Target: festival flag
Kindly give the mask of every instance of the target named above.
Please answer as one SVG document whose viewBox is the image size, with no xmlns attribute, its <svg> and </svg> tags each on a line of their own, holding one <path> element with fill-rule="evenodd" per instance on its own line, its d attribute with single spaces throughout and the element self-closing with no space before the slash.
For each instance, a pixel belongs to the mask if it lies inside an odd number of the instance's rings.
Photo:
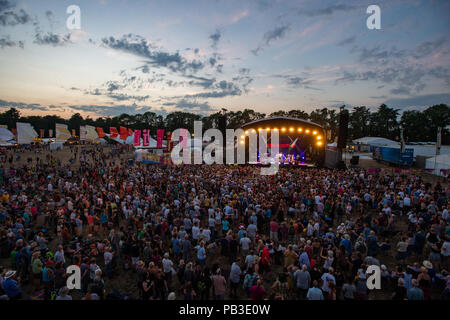
<svg viewBox="0 0 450 320">
<path fill-rule="evenodd" d="M 132 129 L 128 129 L 128 136 L 133 136 L 133 130 Z"/>
<path fill-rule="evenodd" d="M 134 145 L 136 146 L 140 146 L 141 142 L 140 144 L 141 130 L 135 130 L 134 133 Z"/>
<path fill-rule="evenodd" d="M 64 142 L 68 140 L 71 136 L 70 131 L 69 133 L 68 126 L 64 124 L 55 123 L 56 135 L 56 141 L 60 142 Z"/>
<path fill-rule="evenodd" d="M 125 141 L 129 135 L 129 133 L 127 129 L 127 128 L 120 126 L 120 139 Z"/>
<path fill-rule="evenodd" d="M 148 147 L 149 145 L 149 129 L 145 129 L 142 131 L 143 145 L 144 147 Z"/>
<path fill-rule="evenodd" d="M 105 133 L 103 129 L 104 128 L 98 127 L 97 126 L 96 130 L 99 138 L 103 138 L 105 137 Z"/>
<path fill-rule="evenodd" d="M 110 127 L 110 138 L 117 138 L 119 134 L 117 128 L 113 127 Z"/>
<path fill-rule="evenodd" d="M 30 144 L 38 135 L 30 123 L 24 123 L 18 122 L 16 123 L 17 131 L 17 139 L 16 139 L 18 144 Z"/>
<path fill-rule="evenodd" d="M 163 129 L 158 129 L 157 132 L 157 146 L 155 147 L 159 148 L 162 148 L 163 141 L 164 131 Z"/>
<path fill-rule="evenodd" d="M 44 133 L 45 133 L 44 129 L 40 129 L 40 138 L 44 138 Z"/>
</svg>

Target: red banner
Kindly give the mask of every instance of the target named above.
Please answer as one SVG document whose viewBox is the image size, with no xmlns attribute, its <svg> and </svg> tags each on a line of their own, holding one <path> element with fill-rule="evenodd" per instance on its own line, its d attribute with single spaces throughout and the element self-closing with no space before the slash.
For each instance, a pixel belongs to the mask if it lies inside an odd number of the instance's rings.
<svg viewBox="0 0 450 320">
<path fill-rule="evenodd" d="M 127 129 L 127 128 L 120 126 L 120 139 L 122 140 L 126 140 L 128 138 L 129 134 L 128 130 Z"/>
<path fill-rule="evenodd" d="M 133 136 L 133 130 L 132 129 L 128 129 L 128 136 Z"/>
<path fill-rule="evenodd" d="M 141 130 L 135 130 L 134 133 L 134 145 L 136 146 L 140 146 L 141 142 L 140 140 L 141 136 Z"/>
<path fill-rule="evenodd" d="M 172 134 L 171 132 L 167 132 L 167 149 L 170 153 L 172 151 L 172 147 L 173 145 L 171 140 L 172 138 Z"/>
<path fill-rule="evenodd" d="M 162 129 L 158 129 L 157 132 L 157 146 L 155 147 L 160 148 L 164 147 L 163 146 L 163 142 L 164 130 Z"/>
<path fill-rule="evenodd" d="M 118 132 L 117 128 L 111 127 L 110 128 L 110 138 L 116 138 L 118 136 Z"/>
<path fill-rule="evenodd" d="M 97 127 L 96 130 L 99 138 L 101 138 L 105 137 L 105 133 L 103 129 L 104 128 Z"/>
<path fill-rule="evenodd" d="M 145 129 L 142 131 L 143 145 L 144 147 L 148 147 L 149 145 L 149 129 Z"/>
</svg>

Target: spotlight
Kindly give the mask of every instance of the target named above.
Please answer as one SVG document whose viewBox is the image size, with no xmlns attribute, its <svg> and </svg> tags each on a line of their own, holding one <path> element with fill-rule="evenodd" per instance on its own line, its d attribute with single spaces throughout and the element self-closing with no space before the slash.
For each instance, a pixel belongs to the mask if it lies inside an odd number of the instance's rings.
<svg viewBox="0 0 450 320">
<path fill-rule="evenodd" d="M 322 146 L 322 142 L 320 141 L 318 141 L 317 144 L 317 146 Z"/>
<path fill-rule="evenodd" d="M 305 131 L 308 135 L 310 131 L 311 130 L 307 129 Z"/>
<path fill-rule="evenodd" d="M 288 129 L 290 130 L 288 131 L 293 132 L 294 130 L 294 128 L 292 127 Z"/>
<path fill-rule="evenodd" d="M 321 140 L 322 138 L 319 134 L 317 137 L 318 140 Z"/>
<path fill-rule="evenodd" d="M 249 134 L 249 130 L 247 130 L 246 129 L 245 134 Z"/>
<path fill-rule="evenodd" d="M 254 129 L 252 129 L 252 132 L 255 133 L 257 131 Z"/>
<path fill-rule="evenodd" d="M 270 131 L 270 128 L 268 127 L 267 126 L 266 131 Z"/>
<path fill-rule="evenodd" d="M 285 132 L 286 130 L 286 128 L 284 126 L 281 130 L 283 131 L 281 132 Z"/>
<path fill-rule="evenodd" d="M 313 135 L 316 135 L 317 133 L 317 131 L 313 131 Z"/>
<path fill-rule="evenodd" d="M 298 132 L 302 132 L 304 130 L 302 128 L 298 128 Z"/>
<path fill-rule="evenodd" d="M 258 128 L 258 131 L 261 132 L 262 130 L 262 128 Z"/>
<path fill-rule="evenodd" d="M 275 131 L 276 131 L 280 130 L 277 128 L 272 129 Z"/>
<path fill-rule="evenodd" d="M 244 139 L 246 137 L 243 135 L 241 135 L 241 139 Z"/>
</svg>

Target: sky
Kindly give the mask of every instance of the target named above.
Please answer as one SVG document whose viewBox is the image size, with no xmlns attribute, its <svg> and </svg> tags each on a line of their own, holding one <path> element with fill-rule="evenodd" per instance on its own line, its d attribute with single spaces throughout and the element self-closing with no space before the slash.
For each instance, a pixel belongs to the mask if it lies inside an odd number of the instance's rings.
<svg viewBox="0 0 450 320">
<path fill-rule="evenodd" d="M 350 1 L 328 0 L 103 0 L 32 0 L 0 0 L 0 112 L 14 106 L 24 115 L 56 114 L 67 118 L 76 112 L 92 117 L 142 113 L 150 111 L 163 115 L 175 111 L 181 111 L 207 115 L 223 108 L 234 111 L 248 108 L 267 114 L 280 110 L 300 109 L 309 112 L 317 108 L 362 105 L 375 109 L 382 103 L 399 110 L 421 110 L 434 104 L 450 102 L 450 0 L 362 0 Z M 368 5 L 379 5 L 381 12 L 381 29 L 368 29 L 366 21 L 371 14 L 366 12 Z M 70 30 L 65 22 L 72 15 L 66 11 L 71 4 L 80 7 L 80 29 Z"/>
</svg>

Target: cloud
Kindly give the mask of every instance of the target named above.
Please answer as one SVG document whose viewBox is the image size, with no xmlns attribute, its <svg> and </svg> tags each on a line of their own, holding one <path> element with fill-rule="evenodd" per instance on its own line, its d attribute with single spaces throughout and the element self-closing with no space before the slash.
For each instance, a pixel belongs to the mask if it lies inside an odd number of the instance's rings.
<svg viewBox="0 0 450 320">
<path fill-rule="evenodd" d="M 242 94 L 242 90 L 235 84 L 233 82 L 229 82 L 225 80 L 222 80 L 222 81 L 215 83 L 215 85 L 211 87 L 216 90 L 201 93 L 186 95 L 183 97 L 187 98 L 221 98 L 227 96 L 239 96 Z"/>
<path fill-rule="evenodd" d="M 124 113 L 132 115 L 140 113 L 144 113 L 153 109 L 149 106 L 139 106 L 134 103 L 130 105 L 113 105 L 109 106 L 103 105 L 81 105 L 77 106 L 73 105 L 69 106 L 70 109 L 78 111 L 87 112 L 98 114 L 104 116 L 117 116 Z"/>
<path fill-rule="evenodd" d="M 16 5 L 12 1 L 6 0 L 0 0 L 0 26 L 13 26 L 18 25 L 25 24 L 29 23 L 32 19 L 31 17 L 25 10 L 21 9 L 19 11 L 15 11 L 14 9 Z"/>
<path fill-rule="evenodd" d="M 35 110 L 43 111 L 47 111 L 47 108 L 38 104 L 29 104 L 21 102 L 10 102 L 3 100 L 0 99 L 0 107 L 16 108 L 20 109 Z"/>
<path fill-rule="evenodd" d="M 186 78 L 193 79 L 188 82 L 188 84 L 191 86 L 198 86 L 202 87 L 206 89 L 211 88 L 216 81 L 216 80 L 217 79 L 213 78 L 200 77 L 192 75 L 187 75 Z"/>
<path fill-rule="evenodd" d="M 444 104 L 450 105 L 450 93 L 442 93 L 440 94 L 433 94 L 421 95 L 405 98 L 395 98 L 385 101 L 386 105 L 395 107 L 396 108 L 419 107 L 431 106 L 433 105 L 445 103 Z"/>
<path fill-rule="evenodd" d="M 199 71 L 204 67 L 204 63 L 198 60 L 193 60 L 189 61 L 182 57 L 179 52 L 173 53 L 166 52 L 159 49 L 154 46 L 144 38 L 138 35 L 129 34 L 123 36 L 120 39 L 112 37 L 102 39 L 102 45 L 109 48 L 129 53 L 147 59 L 146 64 L 158 67 L 165 67 L 174 72 L 180 72 L 184 73 L 188 70 L 195 72 Z"/>
<path fill-rule="evenodd" d="M 349 37 L 345 39 L 344 39 L 337 44 L 339 46 L 343 46 L 347 45 L 352 44 L 355 42 L 356 38 L 356 36 L 353 36 Z"/>
<path fill-rule="evenodd" d="M 123 94 L 119 93 L 120 94 L 109 94 L 107 95 L 108 97 L 117 101 L 137 101 L 141 102 L 146 100 L 150 98 L 150 96 L 149 95 L 143 96 L 139 96 Z"/>
<path fill-rule="evenodd" d="M 256 56 L 264 49 L 264 46 L 270 46 L 270 43 L 276 40 L 281 39 L 285 36 L 290 28 L 290 24 L 287 25 L 281 26 L 280 26 L 266 32 L 263 36 L 262 43 L 258 45 L 255 49 L 250 50 L 251 53 Z"/>
<path fill-rule="evenodd" d="M 214 49 L 218 48 L 217 47 L 217 45 L 220 40 L 222 36 L 221 32 L 218 28 L 215 33 L 211 34 L 209 37 L 212 41 L 211 47 Z"/>
<path fill-rule="evenodd" d="M 206 102 L 201 103 L 194 101 L 190 101 L 185 99 L 181 99 L 181 100 L 175 103 L 165 103 L 164 105 L 169 106 L 167 105 L 172 105 L 177 109 L 176 111 L 188 112 L 195 113 L 210 113 L 214 111 L 216 111 L 217 110 L 213 108 Z"/>
<path fill-rule="evenodd" d="M 289 29 L 290 27 L 289 23 L 288 25 L 286 25 L 274 28 L 274 29 L 269 31 L 264 34 L 263 39 L 265 41 L 266 45 L 268 45 L 274 40 L 280 39 L 284 37 Z"/>
<path fill-rule="evenodd" d="M 308 16 L 309 17 L 324 16 L 328 15 L 328 16 L 332 15 L 337 12 L 341 11 L 342 12 L 346 12 L 354 10 L 358 7 L 341 4 L 337 5 L 333 5 L 323 8 L 312 10 L 306 11 L 300 10 L 299 14 Z"/>
<path fill-rule="evenodd" d="M 404 87 L 405 86 L 394 89 L 391 90 L 390 93 L 396 95 L 409 95 L 411 91 L 410 88 Z"/>
<path fill-rule="evenodd" d="M 439 37 L 441 38 L 436 39 L 433 41 L 427 41 L 423 42 L 418 46 L 412 54 L 413 58 L 419 59 L 429 55 L 438 49 L 440 49 L 446 42 L 445 38 L 443 37 Z"/>
<path fill-rule="evenodd" d="M 24 42 L 22 41 L 15 41 L 11 40 L 9 36 L 5 36 L 1 38 L 0 39 L 0 48 L 3 49 L 7 47 L 19 47 L 23 49 L 24 47 Z"/>
</svg>

